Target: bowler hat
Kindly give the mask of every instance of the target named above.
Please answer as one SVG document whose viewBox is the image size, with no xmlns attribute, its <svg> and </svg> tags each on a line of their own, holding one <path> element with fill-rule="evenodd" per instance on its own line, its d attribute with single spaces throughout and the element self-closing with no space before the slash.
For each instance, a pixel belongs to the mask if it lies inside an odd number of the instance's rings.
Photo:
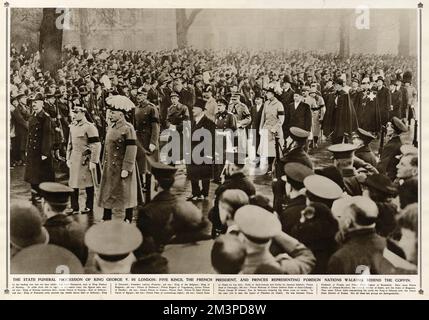
<svg viewBox="0 0 429 320">
<path fill-rule="evenodd" d="M 396 187 L 394 185 L 391 181 L 386 175 L 382 174 L 372 174 L 374 175 L 369 175 L 366 180 L 363 184 L 369 187 L 388 195 L 396 195 L 397 191 Z"/>
</svg>

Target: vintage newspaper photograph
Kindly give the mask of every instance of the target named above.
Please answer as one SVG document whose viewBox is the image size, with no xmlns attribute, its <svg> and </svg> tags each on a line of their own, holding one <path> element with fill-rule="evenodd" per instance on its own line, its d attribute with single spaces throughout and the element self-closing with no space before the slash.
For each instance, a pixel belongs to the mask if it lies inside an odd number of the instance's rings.
<svg viewBox="0 0 429 320">
<path fill-rule="evenodd" d="M 202 1 L 161 2 L 151 1 L 117 3 L 72 1 L 68 2 L 11 0 L 3 4 L 2 13 L 1 138 L 2 158 L 1 232 L 1 294 L 4 299 L 79 298 L 158 298 L 184 299 L 243 298 L 247 299 L 358 298 L 425 298 L 426 292 L 424 268 L 424 154 L 424 56 L 424 5 L 415 1 L 336 2 L 331 1 L 244 3 L 232 1 L 207 4 Z M 166 312 L 174 315 L 173 306 Z"/>
</svg>

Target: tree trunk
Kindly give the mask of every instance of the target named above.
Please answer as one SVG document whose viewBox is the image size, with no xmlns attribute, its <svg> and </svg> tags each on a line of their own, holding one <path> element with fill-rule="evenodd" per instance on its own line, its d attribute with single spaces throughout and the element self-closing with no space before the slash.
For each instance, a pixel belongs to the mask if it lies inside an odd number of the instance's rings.
<svg viewBox="0 0 429 320">
<path fill-rule="evenodd" d="M 56 25 L 61 26 L 56 20 L 61 16 L 62 13 L 56 13 L 56 8 L 43 8 L 43 16 L 40 28 L 39 46 L 39 50 L 41 54 L 41 67 L 43 72 L 50 71 L 51 76 L 56 76 L 57 71 L 61 66 L 62 41 L 63 35 L 63 29 L 60 27 L 59 29 Z"/>
<path fill-rule="evenodd" d="M 340 39 L 339 56 L 344 59 L 344 58 L 348 58 L 350 55 L 350 25 L 349 16 L 348 14 L 344 14 L 341 18 L 340 31 Z"/>
<path fill-rule="evenodd" d="M 79 10 L 78 8 L 79 16 L 79 27 L 80 25 L 79 32 L 80 44 L 82 49 L 88 49 L 89 41 L 90 28 L 89 15 L 89 9 L 84 8 L 80 8 Z"/>
<path fill-rule="evenodd" d="M 399 35 L 398 54 L 399 56 L 408 57 L 410 53 L 410 41 L 409 43 L 410 35 L 410 29 L 409 14 L 406 12 L 401 12 L 399 18 Z"/>
<path fill-rule="evenodd" d="M 188 46 L 187 37 L 188 31 L 190 27 L 194 21 L 197 15 L 203 9 L 196 9 L 192 10 L 189 19 L 186 14 L 186 9 L 177 9 L 175 10 L 176 18 L 176 29 L 177 45 L 179 49 L 182 49 Z"/>
</svg>

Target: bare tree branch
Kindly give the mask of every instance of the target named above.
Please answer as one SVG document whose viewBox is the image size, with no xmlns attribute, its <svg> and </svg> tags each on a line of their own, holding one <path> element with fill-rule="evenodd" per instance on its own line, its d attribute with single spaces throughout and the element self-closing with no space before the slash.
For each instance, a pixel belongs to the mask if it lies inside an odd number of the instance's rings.
<svg viewBox="0 0 429 320">
<path fill-rule="evenodd" d="M 186 22 L 186 28 L 189 28 L 194 21 L 196 17 L 203 9 L 193 9 L 189 17 Z"/>
</svg>

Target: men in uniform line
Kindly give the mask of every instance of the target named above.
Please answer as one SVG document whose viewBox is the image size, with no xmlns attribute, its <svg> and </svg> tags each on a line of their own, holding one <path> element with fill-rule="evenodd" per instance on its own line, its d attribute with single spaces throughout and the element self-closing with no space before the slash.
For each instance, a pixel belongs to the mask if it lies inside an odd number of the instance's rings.
<svg viewBox="0 0 429 320">
<path fill-rule="evenodd" d="M 109 108 L 107 114 L 110 125 L 107 130 L 106 134 L 103 161 L 103 168 L 99 192 L 98 202 L 98 206 L 104 209 L 103 220 L 111 220 L 112 216 L 112 209 L 118 209 L 125 210 L 125 221 L 131 223 L 133 215 L 133 209 L 138 203 L 138 188 L 137 183 L 136 160 L 137 149 L 136 142 L 136 133 L 132 125 L 125 120 L 125 113 L 130 112 L 134 106 L 130 100 L 123 96 L 118 95 L 109 97 L 106 100 Z"/>
<path fill-rule="evenodd" d="M 306 206 L 306 198 L 304 192 L 303 193 L 304 187 L 303 180 L 308 176 L 313 174 L 313 170 L 309 168 L 309 167 L 297 162 L 289 162 L 284 165 L 284 171 L 285 175 L 281 178 L 285 181 L 285 193 L 288 200 L 282 205 L 282 209 L 279 213 L 279 219 L 282 225 L 282 230 L 289 235 L 292 229 L 299 221 L 301 217 L 301 212 Z"/>
<path fill-rule="evenodd" d="M 347 192 L 350 196 L 362 195 L 362 191 L 361 186 L 359 181 L 355 175 L 355 170 L 353 166 L 353 162 L 354 152 L 358 147 L 352 144 L 342 143 L 329 146 L 327 150 L 333 153 L 334 159 L 334 164 L 340 172 L 343 177 L 344 184 Z"/>
<path fill-rule="evenodd" d="M 149 202 L 151 197 L 151 187 L 152 185 L 151 180 L 150 167 L 147 160 L 149 157 L 156 161 L 159 161 L 159 147 L 160 125 L 159 112 L 157 107 L 147 99 L 148 92 L 146 87 L 140 87 L 137 91 L 137 105 L 135 111 L 135 127 L 137 139 L 139 146 L 137 150 L 137 164 L 140 176 L 140 180 L 143 184 L 143 189 L 145 198 L 145 202 Z"/>
<path fill-rule="evenodd" d="M 84 274 L 84 269 L 80 261 L 73 253 L 66 249 L 52 244 L 36 244 L 28 247 L 22 250 L 11 259 L 10 267 L 12 274 L 39 274 L 43 275 L 52 274 Z"/>
<path fill-rule="evenodd" d="M 391 138 L 388 141 L 385 145 L 380 156 L 380 161 L 377 167 L 380 173 L 384 173 L 393 181 L 395 180 L 397 171 L 396 165 L 397 167 L 399 160 L 396 156 L 400 155 L 401 153 L 400 149 L 402 145 L 401 134 L 408 132 L 407 126 L 397 117 L 393 117 L 390 125 L 387 129 L 387 136 Z"/>
<path fill-rule="evenodd" d="M 49 243 L 63 247 L 69 250 L 77 256 L 84 266 L 88 257 L 88 250 L 84 243 L 85 227 L 66 214 L 66 209 L 69 203 L 69 198 L 73 191 L 73 189 L 62 184 L 53 182 L 45 182 L 39 185 L 43 199 L 42 205 L 43 213 L 46 219 L 44 225 L 49 235 Z"/>
<path fill-rule="evenodd" d="M 375 136 L 371 134 L 371 133 L 359 127 L 356 133 L 358 134 L 353 138 L 353 143 L 359 147 L 357 148 L 355 152 L 355 156 L 370 164 L 375 167 L 377 164 L 377 159 L 375 155 L 371 149 L 369 145 L 375 138 Z"/>
<path fill-rule="evenodd" d="M 71 196 L 71 209 L 74 214 L 79 213 L 79 189 L 86 189 L 86 204 L 85 209 L 81 211 L 84 214 L 93 213 L 94 193 L 94 188 L 98 185 L 97 168 L 99 162 L 101 149 L 101 145 L 97 129 L 94 124 L 88 121 L 85 114 L 87 108 L 76 104 L 72 110 L 73 116 L 73 121 L 70 126 L 70 135 L 68 142 L 66 157 L 68 166 L 70 170 L 69 181 L 69 186 L 74 190 Z"/>
<path fill-rule="evenodd" d="M 139 247 L 143 239 L 142 235 L 136 226 L 119 221 L 106 221 L 106 222 L 94 225 L 85 233 L 85 243 L 89 249 L 95 253 L 93 264 L 93 269 L 91 273 L 114 274 L 129 274 L 131 270 L 132 264 L 137 260 L 133 251 Z"/>
<path fill-rule="evenodd" d="M 40 197 L 38 185 L 43 182 L 56 180 L 53 168 L 52 145 L 52 131 L 50 118 L 48 114 L 43 111 L 43 106 L 44 96 L 40 93 L 36 93 L 31 100 L 32 102 L 32 113 L 29 119 L 29 126 L 26 156 L 26 163 L 24 179 L 27 182 L 31 184 L 31 201 L 36 202 L 40 202 Z"/>
</svg>

